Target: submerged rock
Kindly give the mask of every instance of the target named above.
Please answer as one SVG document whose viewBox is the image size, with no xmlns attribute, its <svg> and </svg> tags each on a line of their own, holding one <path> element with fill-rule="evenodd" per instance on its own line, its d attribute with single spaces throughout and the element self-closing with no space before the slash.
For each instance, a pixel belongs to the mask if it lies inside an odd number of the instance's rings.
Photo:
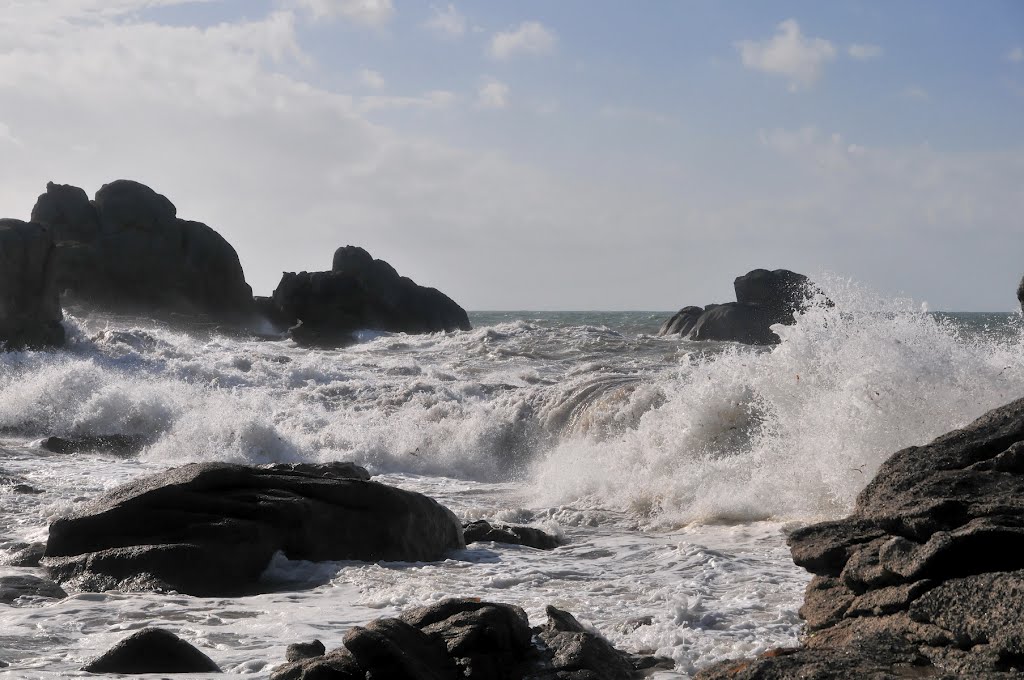
<svg viewBox="0 0 1024 680">
<path fill-rule="evenodd" d="M 178 218 L 175 206 L 164 196 L 141 183 L 119 179 L 100 188 L 92 202 L 81 188 L 49 182 L 45 193 L 40 195 L 32 212 L 32 221 L 50 226 L 57 244 L 57 276 L 59 288 L 70 302 L 111 310 L 154 314 L 181 313 L 233 320 L 247 319 L 254 311 L 251 287 L 247 286 L 236 251 L 223 237 L 207 225 Z"/>
<path fill-rule="evenodd" d="M 122 640 L 102 655 L 83 667 L 83 671 L 94 673 L 140 674 L 149 673 L 220 673 L 221 669 L 215 662 L 197 648 L 168 631 L 157 628 L 145 628 Z"/>
<path fill-rule="evenodd" d="M 61 321 L 63 317 L 56 280 L 56 248 L 51 230 L 39 224 L 10 219 L 0 219 L 0 341 L 1 349 L 43 348 L 62 346 L 66 337 Z"/>
<path fill-rule="evenodd" d="M 143 435 L 119 434 L 106 435 L 82 436 L 68 438 L 55 436 L 48 437 L 41 442 L 41 447 L 45 450 L 53 453 L 66 454 L 89 452 L 100 452 L 125 457 L 132 456 L 140 451 L 151 442 L 151 437 Z"/>
<path fill-rule="evenodd" d="M 658 336 L 677 334 L 692 340 L 730 341 L 758 345 L 778 344 L 779 338 L 769 328 L 776 324 L 794 324 L 794 314 L 805 307 L 813 292 L 813 288 L 806 276 L 784 269 L 773 270 L 757 269 L 734 279 L 736 302 L 708 305 L 704 307 L 684 307 L 664 323 L 659 331 Z"/>
<path fill-rule="evenodd" d="M 409 278 L 400 276 L 386 261 L 372 258 L 363 248 L 347 246 L 336 250 L 332 271 L 289 273 L 284 274 L 269 303 L 261 302 L 261 308 L 268 319 L 291 325 L 290 335 L 297 343 L 313 346 L 340 346 L 354 342 L 353 331 L 365 329 L 416 334 L 442 331 L 467 330 L 471 328 L 466 311 L 437 289 L 419 286 Z"/>
<path fill-rule="evenodd" d="M 477 520 L 463 525 L 464 538 L 467 544 L 481 541 L 487 541 L 526 546 L 546 550 L 557 548 L 561 544 L 557 537 L 546 533 L 539 529 L 523 526 L 516 526 L 500 524 L 492 524 L 484 520 Z"/>
<path fill-rule="evenodd" d="M 423 495 L 368 481 L 366 471 L 350 464 L 247 466 L 219 463 L 187 465 L 137 480 L 107 493 L 51 524 L 43 565 L 58 582 L 72 582 L 82 590 L 173 590 L 199 596 L 226 596 L 258 592 L 260 576 L 276 551 L 296 560 L 379 560 L 430 561 L 442 558 L 446 552 L 463 546 L 461 527 L 452 512 Z"/>
<path fill-rule="evenodd" d="M 31 575 L 19 575 L 0 576 L 0 603 L 11 604 L 21 598 L 36 598 L 59 599 L 67 597 L 67 593 L 58 585 L 50 580 Z"/>
<path fill-rule="evenodd" d="M 403 612 L 398 618 L 378 619 L 364 626 L 352 627 L 344 637 L 344 646 L 320 657 L 284 664 L 272 674 L 272 680 L 364 680 L 368 678 L 431 680 L 627 680 L 647 669 L 672 668 L 670 660 L 634 656 L 617 650 L 603 638 L 580 625 L 572 615 L 552 607 L 547 608 L 548 623 L 531 630 L 525 613 L 520 607 L 468 598 L 454 598 Z"/>
<path fill-rule="evenodd" d="M 746 662 L 728 662 L 703 671 L 698 678 L 846 677 L 873 672 L 878 677 L 1010 678 L 1024 675 L 1024 529 L 1024 399 L 991 411 L 963 429 L 946 434 L 924 446 L 907 448 L 892 455 L 858 497 L 854 513 L 847 519 L 809 526 L 791 533 L 789 540 L 795 562 L 815 574 L 807 590 L 801 614 L 807 622 L 806 647 Z"/>
<path fill-rule="evenodd" d="M 19 542 L 14 542 L 0 545 L 0 548 L 8 552 L 7 556 L 0 560 L 0 564 L 16 567 L 38 567 L 45 550 L 45 544 L 40 542 L 29 543 Z"/>
</svg>

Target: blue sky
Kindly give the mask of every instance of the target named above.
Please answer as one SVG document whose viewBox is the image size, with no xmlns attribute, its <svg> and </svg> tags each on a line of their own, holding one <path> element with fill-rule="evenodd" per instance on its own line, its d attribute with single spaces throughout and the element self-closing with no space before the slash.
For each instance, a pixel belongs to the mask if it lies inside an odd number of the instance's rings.
<svg viewBox="0 0 1024 680">
<path fill-rule="evenodd" d="M 936 309 L 1010 310 L 1024 263 L 1024 6 L 1018 2 L 611 2 L 588 0 L 429 3 L 392 0 L 0 0 L 0 202 L 0 214 L 25 218 L 48 180 L 77 184 L 92 194 L 102 183 L 121 177 L 137 178 L 170 197 L 184 217 L 206 221 L 233 242 L 256 292 L 270 293 L 283 270 L 326 269 L 335 246 L 360 244 L 421 283 L 440 287 L 469 309 L 668 309 L 730 299 L 732 278 L 754 267 L 837 272 L 888 294 L 908 294 Z"/>
</svg>

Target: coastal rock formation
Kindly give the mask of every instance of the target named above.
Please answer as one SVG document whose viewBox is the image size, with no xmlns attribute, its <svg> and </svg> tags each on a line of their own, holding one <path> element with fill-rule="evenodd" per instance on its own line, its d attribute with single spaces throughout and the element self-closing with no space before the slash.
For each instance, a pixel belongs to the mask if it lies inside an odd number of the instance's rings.
<svg viewBox="0 0 1024 680">
<path fill-rule="evenodd" d="M 1020 304 L 1023 312 L 1024 310 L 1024 278 L 1023 276 L 1017 290 L 1017 298 Z"/>
<path fill-rule="evenodd" d="M 66 592 L 52 581 L 31 575 L 18 575 L 0 576 L 0 603 L 9 605 L 22 598 L 38 598 L 59 599 L 67 597 Z"/>
<path fill-rule="evenodd" d="M 854 513 L 846 519 L 809 526 L 792 533 L 789 538 L 794 561 L 815 575 L 807 589 L 802 613 L 808 633 L 803 649 L 780 650 L 754 661 L 722 663 L 697 675 L 706 680 L 714 678 L 850 677 L 875 672 L 877 677 L 1009 678 L 1024 675 L 1024 528 L 1024 398 L 989 412 L 967 427 L 945 434 L 925 446 L 903 449 L 889 458 L 858 498 Z"/>
<path fill-rule="evenodd" d="M 774 270 L 756 269 L 734 280 L 736 302 L 708 305 L 702 308 L 693 306 L 684 307 L 663 324 L 657 335 L 661 336 L 677 334 L 692 340 L 730 341 L 759 345 L 776 344 L 780 339 L 769 329 L 773 324 L 794 324 L 794 314 L 804 308 L 812 292 L 807 276 L 783 269 Z"/>
<path fill-rule="evenodd" d="M 460 678 L 476 680 L 627 680 L 648 669 L 672 667 L 671 660 L 627 654 L 615 649 L 607 640 L 586 629 L 570 614 L 552 607 L 547 608 L 548 620 L 545 625 L 531 629 L 525 612 L 519 607 L 467 598 L 454 598 L 404 612 L 399 617 L 378 619 L 364 626 L 353 627 L 345 635 L 342 647 L 324 655 L 283 665 L 274 672 L 272 680 L 362 680 L 373 677 L 416 680 L 456 680 Z"/>
<path fill-rule="evenodd" d="M 41 563 L 55 580 L 86 590 L 173 590 L 199 596 L 225 596 L 257 593 L 259 577 L 277 551 L 294 560 L 383 560 L 428 561 L 441 559 L 447 551 L 464 546 L 460 524 L 451 512 L 426 496 L 369 481 L 366 471 L 350 463 L 253 466 L 220 463 L 189 464 L 131 482 L 88 503 L 50 525 L 45 555 Z"/>
<path fill-rule="evenodd" d="M 523 545 L 539 549 L 548 550 L 558 547 L 560 543 L 557 537 L 546 533 L 542 530 L 531 527 L 500 524 L 492 524 L 485 520 L 477 520 L 463 525 L 464 540 L 467 544 L 482 541 L 488 541 L 516 545 Z"/>
<path fill-rule="evenodd" d="M 51 231 L 40 225 L 12 219 L 0 219 L 0 344 L 6 349 L 35 348 L 61 346 L 66 336 L 61 321 L 63 317 L 56 283 L 55 244 Z"/>
<path fill-rule="evenodd" d="M 82 670 L 91 673 L 118 674 L 172 673 L 221 673 L 219 666 L 197 648 L 168 631 L 157 628 L 145 628 L 120 641 L 109 650 L 85 666 Z"/>
<path fill-rule="evenodd" d="M 419 286 L 409 278 L 401 276 L 385 261 L 373 258 L 362 248 L 346 246 L 335 251 L 332 271 L 285 273 L 269 302 L 260 302 L 261 309 L 270 320 L 284 321 L 293 327 L 289 333 L 299 343 L 314 346 L 338 346 L 353 343 L 352 332 L 363 329 L 409 333 L 410 334 L 471 329 L 466 311 L 437 289 Z"/>
<path fill-rule="evenodd" d="M 81 188 L 49 182 L 45 193 L 40 195 L 32 212 L 32 221 L 49 226 L 57 243 L 57 283 L 67 301 L 117 311 L 206 315 L 220 319 L 242 320 L 253 312 L 252 292 L 245 280 L 235 249 L 208 225 L 178 218 L 175 206 L 166 198 L 145 185 L 129 180 L 118 180 L 101 187 L 92 202 Z"/>
</svg>

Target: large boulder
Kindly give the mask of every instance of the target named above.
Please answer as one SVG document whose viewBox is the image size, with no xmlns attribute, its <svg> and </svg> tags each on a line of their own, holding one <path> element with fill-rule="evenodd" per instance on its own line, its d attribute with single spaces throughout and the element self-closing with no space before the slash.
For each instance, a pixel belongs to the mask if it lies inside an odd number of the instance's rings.
<svg viewBox="0 0 1024 680">
<path fill-rule="evenodd" d="M 466 311 L 437 289 L 419 286 L 409 278 L 400 276 L 386 261 L 372 258 L 362 247 L 346 246 L 336 251 L 332 271 L 285 273 L 273 294 L 270 305 L 262 304 L 268 317 L 299 325 L 290 331 L 296 342 L 317 346 L 336 346 L 352 343 L 354 331 L 365 329 L 416 334 L 442 331 L 467 330 L 471 328 Z"/>
<path fill-rule="evenodd" d="M 684 307 L 661 326 L 658 336 L 678 335 L 692 340 L 728 341 L 759 345 L 777 344 L 780 338 L 769 328 L 776 324 L 794 324 L 794 315 L 805 308 L 813 292 L 813 288 L 806 276 L 784 269 L 773 270 L 757 269 L 736 278 L 734 282 L 736 302 L 708 305 L 702 308 L 693 306 Z"/>
<path fill-rule="evenodd" d="M 1017 298 L 1021 306 L 1022 310 L 1024 310 L 1024 278 L 1023 276 L 1017 290 Z"/>
<path fill-rule="evenodd" d="M 344 637 L 343 646 L 324 655 L 297 661 L 278 667 L 271 680 L 361 680 L 378 677 L 400 680 L 630 680 L 642 669 L 670 669 L 673 663 L 667 659 L 631 655 L 616 649 L 605 639 L 584 627 L 570 614 L 552 607 L 547 608 L 548 622 L 531 630 L 525 611 L 516 606 L 482 601 L 475 598 L 454 598 L 406 611 L 396 618 L 384 618 L 350 629 Z"/>
<path fill-rule="evenodd" d="M 854 667 L 877 673 L 871 677 L 1009 678 L 1024 675 L 1024 533 L 1024 399 L 993 410 L 965 428 L 944 435 L 924 446 L 907 448 L 891 456 L 859 496 L 853 515 L 845 519 L 813 525 L 793 532 L 789 538 L 794 561 L 815 575 L 808 587 L 801 613 L 808 626 L 804 649 L 786 650 L 752 661 L 725 663 L 704 671 L 699 678 L 846 677 Z"/>
<path fill-rule="evenodd" d="M 45 555 L 41 562 L 53 579 L 83 590 L 173 590 L 199 596 L 229 596 L 258 592 L 260 576 L 276 551 L 296 560 L 376 560 L 432 561 L 463 545 L 461 526 L 450 511 L 423 495 L 369 481 L 365 470 L 351 464 L 245 466 L 222 463 L 189 464 L 143 478 L 113 490 L 50 524 Z"/>
<path fill-rule="evenodd" d="M 221 670 L 215 662 L 194 646 L 169 631 L 157 628 L 145 628 L 119 641 L 110 649 L 86 665 L 82 670 L 90 673 L 119 674 L 178 673 L 220 673 Z"/>
<path fill-rule="evenodd" d="M 55 247 L 52 231 L 41 225 L 12 219 L 0 219 L 0 344 L 7 349 L 50 347 L 63 344 L 65 335 L 61 321 L 63 317 L 56 282 Z"/>
<path fill-rule="evenodd" d="M 252 291 L 245 280 L 235 249 L 213 229 L 202 223 L 178 219 L 175 206 L 164 196 L 141 183 L 119 179 L 100 188 L 92 202 L 80 187 L 48 183 L 46 192 L 39 197 L 32 213 L 32 220 L 52 228 L 57 244 L 57 274 L 59 288 L 70 302 L 119 311 L 205 315 L 220 319 L 243 320 L 253 313 Z"/>
</svg>

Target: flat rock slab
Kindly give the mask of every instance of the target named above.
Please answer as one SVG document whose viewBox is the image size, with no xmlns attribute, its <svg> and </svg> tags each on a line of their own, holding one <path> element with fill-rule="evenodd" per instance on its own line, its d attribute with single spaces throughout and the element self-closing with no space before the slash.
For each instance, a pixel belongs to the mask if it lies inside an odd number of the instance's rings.
<svg viewBox="0 0 1024 680">
<path fill-rule="evenodd" d="M 198 596 L 229 596 L 260 592 L 260 576 L 276 551 L 296 560 L 433 561 L 464 545 L 460 523 L 450 511 L 426 496 L 369 481 L 365 470 L 349 463 L 278 465 L 257 467 L 218 463 L 190 464 L 137 480 L 107 493 L 51 524 L 43 564 L 52 578 L 82 590 L 172 590 Z"/>
<path fill-rule="evenodd" d="M 168 631 L 156 628 L 145 628 L 122 640 L 109 650 L 85 666 L 82 670 L 92 673 L 140 674 L 149 673 L 221 673 L 217 664 L 197 648 Z"/>
</svg>

